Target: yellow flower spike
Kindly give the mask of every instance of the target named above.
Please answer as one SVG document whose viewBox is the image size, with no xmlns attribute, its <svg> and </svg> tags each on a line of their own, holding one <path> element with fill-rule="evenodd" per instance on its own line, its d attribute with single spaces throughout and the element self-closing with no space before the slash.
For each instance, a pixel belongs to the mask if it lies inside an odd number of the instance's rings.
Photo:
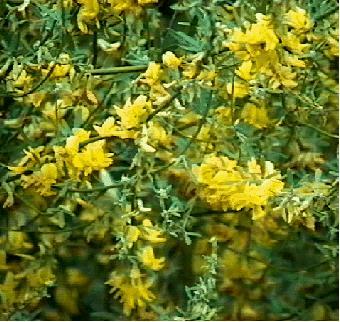
<svg viewBox="0 0 340 322">
<path fill-rule="evenodd" d="M 248 81 L 252 79 L 251 70 L 252 66 L 252 62 L 250 61 L 246 61 L 241 64 L 241 65 L 235 73 L 240 77 L 243 79 Z"/>
<path fill-rule="evenodd" d="M 263 107 L 258 107 L 255 105 L 251 103 L 246 103 L 241 113 L 241 117 L 245 122 L 250 124 L 254 126 L 255 127 L 260 129 L 268 127 L 271 123 L 271 121 L 268 116 L 267 109 Z"/>
<path fill-rule="evenodd" d="M 176 56 L 175 54 L 170 51 L 167 51 L 162 57 L 163 63 L 168 67 L 172 69 L 177 69 L 181 64 L 181 59 L 177 57 Z"/>
<path fill-rule="evenodd" d="M 313 26 L 313 23 L 309 17 L 304 9 L 298 7 L 297 6 L 295 10 L 290 10 L 286 13 L 284 17 L 285 19 L 285 23 L 290 26 L 294 28 L 297 32 L 301 33 L 309 31 Z"/>
<path fill-rule="evenodd" d="M 151 246 L 147 246 L 140 252 L 138 256 L 141 263 L 143 263 L 144 266 L 152 270 L 158 271 L 164 267 L 165 258 L 163 257 L 159 259 L 156 259 L 154 256 L 153 248 Z"/>
</svg>

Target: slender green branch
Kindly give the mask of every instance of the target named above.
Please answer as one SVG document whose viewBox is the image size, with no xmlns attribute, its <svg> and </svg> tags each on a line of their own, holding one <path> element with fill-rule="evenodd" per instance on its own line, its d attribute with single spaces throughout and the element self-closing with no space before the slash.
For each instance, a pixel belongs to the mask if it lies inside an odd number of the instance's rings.
<svg viewBox="0 0 340 322">
<path fill-rule="evenodd" d="M 125 184 L 120 182 L 108 186 L 94 187 L 96 188 L 87 189 L 69 188 L 68 187 L 67 192 L 71 192 L 88 193 L 101 191 L 105 191 L 114 188 L 120 187 L 124 185 Z M 63 187 L 55 185 L 54 188 L 60 189 Z"/>
<path fill-rule="evenodd" d="M 329 137 L 339 139 L 339 136 L 335 134 L 329 133 L 328 132 L 321 129 L 313 125 L 306 123 L 298 121 L 300 122 L 298 123 L 304 126 L 308 127 L 315 130 L 320 133 L 325 135 Z"/>
<path fill-rule="evenodd" d="M 129 73 L 133 72 L 144 71 L 147 69 L 147 65 L 141 65 L 137 66 L 123 66 L 108 68 L 94 69 L 89 71 L 90 74 L 93 75 L 108 75 L 122 73 Z"/>
</svg>

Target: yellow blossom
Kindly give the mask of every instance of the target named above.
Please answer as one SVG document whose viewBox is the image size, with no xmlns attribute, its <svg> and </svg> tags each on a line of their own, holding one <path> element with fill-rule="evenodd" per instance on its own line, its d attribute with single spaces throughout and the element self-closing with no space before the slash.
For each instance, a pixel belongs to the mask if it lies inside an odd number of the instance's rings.
<svg viewBox="0 0 340 322">
<path fill-rule="evenodd" d="M 162 56 L 163 62 L 167 67 L 168 67 L 172 69 L 177 69 L 180 65 L 181 63 L 181 59 L 177 57 L 176 56 L 175 54 L 170 51 L 168 51 Z"/>
<path fill-rule="evenodd" d="M 139 254 L 139 259 L 143 264 L 146 267 L 152 270 L 158 271 L 164 267 L 164 264 L 165 258 L 163 257 L 159 259 L 156 259 L 154 256 L 153 248 L 150 246 L 146 246 Z"/>
<path fill-rule="evenodd" d="M 78 3 L 82 5 L 78 13 L 77 17 L 77 21 L 79 29 L 84 33 L 88 33 L 88 29 L 87 24 L 96 19 L 99 12 L 99 5 L 97 0 L 77 0 Z"/>
<path fill-rule="evenodd" d="M 196 79 L 198 80 L 202 80 L 208 82 L 214 81 L 216 77 L 217 73 L 213 70 L 203 70 L 197 75 Z"/>
<path fill-rule="evenodd" d="M 268 202 L 269 198 L 279 194 L 283 188 L 283 184 L 280 174 L 275 171 L 270 161 L 265 163 L 265 170 L 262 172 L 254 160 L 248 163 L 248 171 L 237 165 L 236 161 L 230 159 L 226 157 L 207 156 L 201 166 L 196 167 L 192 170 L 197 179 L 199 185 L 198 194 L 204 200 L 215 210 L 221 210 L 226 211 L 230 209 L 239 211 L 244 208 L 248 209 L 252 209 L 253 219 L 257 219 L 265 215 L 265 208 Z"/>
<path fill-rule="evenodd" d="M 130 100 L 128 100 L 124 107 L 117 110 L 118 115 L 121 119 L 121 126 L 126 129 L 137 128 L 146 118 L 148 116 L 151 109 L 151 102 L 147 101 L 147 97 L 143 95 L 139 95 L 136 99 L 132 104 Z"/>
<path fill-rule="evenodd" d="M 252 66 L 252 62 L 250 61 L 244 61 L 241 65 L 236 72 L 237 75 L 243 79 L 248 81 L 252 79 L 251 70 Z"/>
<path fill-rule="evenodd" d="M 113 136 L 123 138 L 121 139 L 134 138 L 136 137 L 136 133 L 134 131 L 130 131 L 122 129 L 121 127 L 117 125 L 115 120 L 114 117 L 110 117 L 106 119 L 102 125 L 103 126 L 94 126 L 94 128 L 100 137 L 109 137 Z"/>
<path fill-rule="evenodd" d="M 120 302 L 123 303 L 123 310 L 125 315 L 130 316 L 132 310 L 136 308 L 144 308 L 148 302 L 152 302 L 156 297 L 149 288 L 153 285 L 152 281 L 148 279 L 147 280 L 143 280 L 139 269 L 135 268 L 130 271 L 130 276 L 123 275 L 116 272 L 112 273 L 109 280 L 105 283 L 112 286 L 111 293 L 115 293 L 114 297 L 115 299 L 120 298 Z"/>
<path fill-rule="evenodd" d="M 28 150 L 24 150 L 25 155 L 20 161 L 17 166 L 8 166 L 8 169 L 12 171 L 15 174 L 21 174 L 25 172 L 27 170 L 31 168 L 35 165 L 39 163 L 42 163 L 48 160 L 48 156 L 43 156 L 41 155 L 45 148 L 44 146 L 40 146 L 35 148 L 29 147 Z"/>
<path fill-rule="evenodd" d="M 43 196 L 50 196 L 56 194 L 55 192 L 51 190 L 51 186 L 56 183 L 58 175 L 57 168 L 56 164 L 52 163 L 47 163 L 42 166 L 40 171 L 36 171 L 31 175 L 28 176 L 24 175 L 21 176 L 22 187 L 26 188 L 30 186 L 34 187 L 38 193 Z"/>
<path fill-rule="evenodd" d="M 148 219 L 144 219 L 142 225 L 143 223 L 142 230 L 142 238 L 153 243 L 161 243 L 166 241 L 166 238 L 162 237 L 162 233 L 157 227 L 153 226 L 152 222 Z"/>
<path fill-rule="evenodd" d="M 264 50 L 266 51 L 275 49 L 279 42 L 278 38 L 275 33 L 272 25 L 270 17 L 260 14 L 256 14 L 257 23 L 252 25 L 243 33 L 240 29 L 235 29 L 232 35 L 232 43 L 248 45 L 260 45 L 264 44 Z M 253 54 L 254 56 L 260 54 L 260 50 L 257 54 L 254 50 Z M 229 47 L 232 51 L 238 48 L 232 48 L 229 43 Z M 251 47 L 247 48 L 249 52 L 256 48 L 249 49 Z M 258 49 L 262 49 L 259 46 Z"/>
<path fill-rule="evenodd" d="M 170 147 L 172 143 L 172 139 L 170 135 L 168 135 L 166 131 L 160 124 L 153 122 L 149 126 L 148 130 L 148 134 L 150 142 L 154 144 L 160 144 L 165 147 Z"/>
<path fill-rule="evenodd" d="M 304 9 L 298 7 L 297 6 L 295 10 L 290 10 L 284 16 L 286 24 L 287 24 L 295 29 L 295 31 L 299 32 L 299 33 L 303 32 L 307 32 L 309 30 L 313 27 L 313 24 L 309 17 Z"/>
<path fill-rule="evenodd" d="M 283 46 L 287 48 L 294 53 L 298 54 L 302 54 L 307 51 L 310 47 L 310 44 L 302 44 L 297 36 L 290 32 L 287 33 L 287 34 L 281 37 L 282 43 Z"/>
<path fill-rule="evenodd" d="M 254 104 L 250 103 L 246 103 L 241 113 L 241 117 L 245 122 L 250 124 L 260 129 L 265 128 L 269 126 L 271 122 L 268 116 L 267 109 L 263 107 L 258 107 Z"/>
<path fill-rule="evenodd" d="M 132 13 L 136 15 L 140 14 L 142 10 L 142 8 L 135 3 L 135 0 L 124 0 L 126 1 L 118 0 L 108 0 L 114 13 L 118 15 L 120 15 L 122 12 L 127 11 Z"/>
<path fill-rule="evenodd" d="M 282 85 L 285 87 L 289 88 L 293 88 L 297 86 L 299 84 L 295 81 L 296 75 L 296 73 L 292 72 L 291 67 L 280 65 L 282 64 L 277 64 L 270 78 L 269 84 L 271 88 L 275 89 Z"/>
<path fill-rule="evenodd" d="M 234 89 L 232 83 L 228 83 L 226 87 L 228 95 L 232 95 L 233 92 L 234 99 L 235 98 L 242 98 L 248 95 L 249 93 L 249 89 L 248 85 L 237 82 L 234 82 Z"/>
<path fill-rule="evenodd" d="M 112 153 L 105 153 L 104 150 L 105 140 L 100 140 L 95 142 L 87 144 L 84 148 L 82 152 L 77 153 L 72 160 L 73 166 L 79 170 L 79 171 L 83 171 L 86 177 L 94 171 L 98 171 L 106 168 L 110 166 L 112 162 L 111 155 L 112 157 Z"/>
<path fill-rule="evenodd" d="M 138 227 L 134 226 L 128 226 L 127 231 L 126 239 L 128 244 L 128 248 L 130 248 L 134 245 L 132 244 L 137 241 L 141 233 Z"/>
<path fill-rule="evenodd" d="M 162 73 L 160 65 L 154 62 L 150 62 L 147 69 L 144 74 L 143 74 L 145 78 L 143 78 L 142 77 L 141 82 L 149 85 L 150 86 L 151 86 L 159 82 L 160 81 L 161 73 Z"/>
<path fill-rule="evenodd" d="M 22 70 L 20 74 L 16 77 L 13 83 L 14 88 L 15 87 L 22 88 L 23 90 L 27 90 L 30 86 L 33 80 L 31 76 L 27 74 L 26 70 Z"/>
<path fill-rule="evenodd" d="M 228 107 L 221 106 L 217 108 L 216 108 L 215 112 L 217 120 L 223 124 L 224 125 L 231 125 L 232 123 L 232 109 Z"/>
<path fill-rule="evenodd" d="M 139 0 L 137 1 L 139 5 L 145 5 L 154 3 L 158 3 L 158 0 Z"/>
<path fill-rule="evenodd" d="M 89 139 L 90 135 L 90 132 L 80 128 L 78 129 L 73 129 L 73 131 L 74 135 L 68 138 L 67 138 L 66 142 L 65 149 L 68 154 L 74 154 L 78 152 L 79 148 L 79 144 Z"/>
<path fill-rule="evenodd" d="M 198 71 L 198 67 L 195 61 L 191 63 L 186 63 L 183 67 L 183 75 L 191 79 L 193 78 L 197 75 Z"/>
<path fill-rule="evenodd" d="M 299 60 L 297 56 L 290 55 L 286 55 L 285 58 L 285 60 L 286 64 L 290 66 L 303 68 L 306 67 L 305 62 L 303 60 Z"/>
</svg>

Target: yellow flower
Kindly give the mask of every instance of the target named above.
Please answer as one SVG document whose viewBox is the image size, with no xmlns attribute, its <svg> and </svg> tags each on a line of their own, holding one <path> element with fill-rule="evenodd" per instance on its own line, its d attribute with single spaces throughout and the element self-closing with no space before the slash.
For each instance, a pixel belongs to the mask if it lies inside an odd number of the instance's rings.
<svg viewBox="0 0 340 322">
<path fill-rule="evenodd" d="M 32 185 L 40 195 L 45 196 L 50 196 L 56 194 L 55 192 L 51 190 L 51 186 L 56 183 L 58 175 L 57 166 L 53 163 L 47 163 L 42 166 L 40 171 L 35 171 L 32 175 L 28 176 L 22 175 L 21 177 L 22 187 L 26 188 Z"/>
<path fill-rule="evenodd" d="M 134 245 L 132 244 L 137 241 L 141 233 L 139 229 L 135 226 L 128 226 L 127 231 L 126 239 L 128 244 L 128 248 L 130 248 Z"/>
<path fill-rule="evenodd" d="M 98 171 L 106 168 L 110 166 L 112 162 L 111 155 L 112 157 L 112 153 L 105 153 L 104 150 L 105 140 L 100 140 L 93 143 L 90 143 L 85 146 L 83 151 L 76 154 L 73 158 L 72 162 L 74 167 L 78 169 L 79 171 L 83 171 L 86 177 L 94 171 Z"/>
<path fill-rule="evenodd" d="M 149 85 L 150 86 L 151 86 L 159 82 L 160 81 L 161 73 L 162 73 L 160 65 L 154 62 L 150 62 L 147 69 L 144 74 L 144 77 L 146 78 L 141 79 L 141 82 Z"/>
<path fill-rule="evenodd" d="M 116 124 L 114 117 L 110 117 L 106 119 L 102 125 L 103 126 L 94 126 L 94 128 L 97 132 L 100 137 L 109 137 L 113 136 L 123 138 L 121 139 L 134 138 L 136 137 L 136 132 L 134 131 L 130 131 L 121 129 L 121 127 Z"/>
<path fill-rule="evenodd" d="M 197 75 L 196 79 L 198 80 L 202 80 L 210 83 L 210 85 L 212 80 L 213 82 L 216 78 L 217 73 L 213 70 L 203 70 Z"/>
<path fill-rule="evenodd" d="M 303 60 L 299 60 L 297 56 L 291 55 L 287 55 L 286 54 L 285 59 L 286 64 L 290 66 L 303 68 L 306 67 L 305 62 Z"/>
<path fill-rule="evenodd" d="M 16 77 L 13 83 L 14 88 L 15 87 L 22 88 L 23 90 L 27 90 L 30 86 L 32 82 L 32 78 L 31 76 L 27 74 L 26 70 L 22 70 L 20 74 Z"/>
<path fill-rule="evenodd" d="M 221 106 L 217 108 L 216 108 L 215 112 L 216 118 L 218 122 L 223 124 L 224 125 L 231 125 L 232 123 L 232 109 L 227 107 Z"/>
<path fill-rule="evenodd" d="M 137 1 L 139 5 L 145 5 L 154 3 L 158 3 L 158 0 L 139 0 Z"/>
<path fill-rule="evenodd" d="M 115 299 L 120 298 L 120 302 L 123 303 L 123 310 L 125 315 L 130 316 L 132 310 L 136 308 L 144 308 L 148 302 L 152 302 L 156 298 L 154 294 L 149 289 L 153 284 L 151 280 L 143 280 L 139 269 L 135 268 L 130 271 L 130 276 L 122 275 L 115 272 L 112 273 L 109 280 L 105 283 L 113 287 L 109 293 L 115 293 L 114 297 Z"/>
<path fill-rule="evenodd" d="M 274 89 L 278 88 L 281 84 L 285 87 L 289 88 L 293 88 L 297 86 L 299 84 L 294 80 L 296 76 L 296 73 L 292 72 L 291 67 L 280 65 L 282 64 L 278 64 L 275 66 L 275 70 L 272 77 L 270 79 L 269 83 L 270 87 Z"/>
<path fill-rule="evenodd" d="M 183 67 L 183 74 L 184 76 L 189 78 L 192 79 L 196 76 L 198 71 L 198 67 L 196 63 L 194 62 L 190 63 L 186 63 Z"/>
<path fill-rule="evenodd" d="M 101 127 L 97 126 L 94 126 L 94 128 L 100 137 L 102 137 L 113 136 L 117 129 L 117 124 L 116 126 L 114 117 L 110 117 L 105 120 Z"/>
<path fill-rule="evenodd" d="M 166 241 L 166 238 L 162 237 L 161 238 L 162 233 L 157 227 L 153 226 L 153 225 L 149 219 L 144 219 L 142 225 L 143 223 L 142 230 L 142 238 L 153 243 L 161 243 Z"/>
<path fill-rule="evenodd" d="M 257 165 L 255 159 L 248 163 L 248 170 L 238 166 L 236 161 L 223 157 L 207 156 L 201 166 L 194 168 L 192 171 L 197 179 L 198 187 L 198 195 L 210 205 L 212 209 L 226 211 L 229 209 L 236 210 L 240 210 L 244 208 L 252 210 L 254 220 L 266 215 L 264 210 L 270 198 L 279 194 L 283 188 L 283 184 L 280 174 L 275 171 L 271 162 L 266 162 L 264 171 Z"/>
<path fill-rule="evenodd" d="M 144 266 L 152 270 L 158 271 L 164 267 L 164 264 L 165 258 L 163 257 L 159 259 L 156 259 L 154 256 L 153 248 L 150 246 L 146 246 L 139 254 L 139 258 L 140 262 L 142 262 Z"/>
<path fill-rule="evenodd" d="M 295 10 L 290 10 L 284 16 L 286 24 L 287 24 L 295 29 L 295 31 L 299 32 L 300 33 L 306 32 L 312 28 L 313 27 L 313 23 L 312 22 L 306 13 L 307 12 L 303 9 L 298 7 L 297 6 Z"/>
<path fill-rule="evenodd" d="M 167 134 L 166 130 L 159 124 L 154 122 L 151 123 L 148 129 L 148 136 L 151 143 L 152 144 L 160 144 L 165 147 L 170 147 L 172 142 L 172 140 L 171 136 Z"/>
<path fill-rule="evenodd" d="M 251 70 L 252 66 L 252 62 L 250 61 L 244 61 L 240 66 L 236 72 L 237 75 L 243 79 L 248 81 L 252 79 Z"/>
<path fill-rule="evenodd" d="M 129 101 L 125 104 L 123 108 L 118 109 L 117 112 L 118 116 L 120 116 L 121 120 L 121 126 L 126 129 L 137 128 L 146 118 L 148 116 L 151 109 L 151 102 L 147 101 L 147 97 L 143 95 L 139 95 L 133 103 Z"/>
<path fill-rule="evenodd" d="M 236 46 L 229 46 L 233 44 L 254 45 L 258 45 L 258 47 L 246 47 L 247 51 L 252 53 L 253 56 L 259 55 L 262 49 L 260 45 L 264 44 L 264 50 L 266 51 L 275 49 L 279 42 L 278 38 L 275 33 L 272 25 L 270 17 L 258 13 L 256 15 L 257 23 L 251 25 L 244 33 L 239 29 L 235 29 L 232 35 L 232 43 L 228 45 L 230 49 L 238 51 L 240 47 Z"/>
<path fill-rule="evenodd" d="M 281 37 L 282 43 L 283 46 L 288 48 L 288 49 L 294 53 L 298 54 L 302 54 L 307 50 L 310 48 L 310 44 L 302 44 L 297 36 L 290 32 L 287 33 L 287 34 Z"/>
<path fill-rule="evenodd" d="M 124 0 L 126 1 L 120 0 L 108 0 L 108 1 L 110 4 L 114 14 L 120 15 L 123 11 L 127 11 L 132 13 L 136 15 L 140 14 L 142 10 L 141 11 L 142 8 L 135 3 L 135 0 Z"/>
<path fill-rule="evenodd" d="M 268 116 L 267 109 L 263 107 L 258 107 L 255 105 L 251 103 L 246 103 L 241 113 L 241 117 L 245 122 L 250 124 L 260 129 L 265 128 L 269 126 L 271 122 Z"/>
<path fill-rule="evenodd" d="M 163 62 L 167 67 L 174 69 L 176 69 L 179 67 L 181 63 L 181 59 L 176 57 L 177 56 L 170 51 L 168 51 L 162 56 Z"/>
<path fill-rule="evenodd" d="M 92 20 L 96 19 L 99 12 L 99 5 L 97 0 L 77 0 L 78 3 L 82 5 L 78 13 L 77 17 L 77 21 L 79 29 L 84 33 L 88 33 L 88 29 L 87 24 L 91 22 Z"/>
<path fill-rule="evenodd" d="M 249 89 L 248 85 L 243 84 L 238 82 L 234 82 L 234 94 L 233 91 L 233 85 L 232 83 L 228 83 L 226 87 L 228 95 L 232 95 L 233 92 L 234 98 L 242 98 L 248 95 L 249 93 Z"/>
<path fill-rule="evenodd" d="M 67 153 L 72 155 L 77 153 L 79 149 L 79 144 L 89 139 L 90 135 L 90 131 L 86 131 L 80 128 L 81 129 L 73 129 L 73 131 L 74 135 L 68 138 L 67 138 L 66 142 L 65 149 Z"/>
</svg>

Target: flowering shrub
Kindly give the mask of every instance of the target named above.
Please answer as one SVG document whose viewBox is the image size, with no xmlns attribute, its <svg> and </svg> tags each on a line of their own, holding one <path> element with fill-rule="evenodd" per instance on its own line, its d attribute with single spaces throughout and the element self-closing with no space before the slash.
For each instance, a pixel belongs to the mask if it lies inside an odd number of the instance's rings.
<svg viewBox="0 0 340 322">
<path fill-rule="evenodd" d="M 268 1 L 248 0 L 229 1 L 221 0 L 5 0 L 0 3 L 1 26 L 0 105 L 0 318 L 7 320 L 338 320 L 338 174 L 337 169 L 338 111 L 338 3 L 334 0 L 272 0 Z"/>
</svg>

